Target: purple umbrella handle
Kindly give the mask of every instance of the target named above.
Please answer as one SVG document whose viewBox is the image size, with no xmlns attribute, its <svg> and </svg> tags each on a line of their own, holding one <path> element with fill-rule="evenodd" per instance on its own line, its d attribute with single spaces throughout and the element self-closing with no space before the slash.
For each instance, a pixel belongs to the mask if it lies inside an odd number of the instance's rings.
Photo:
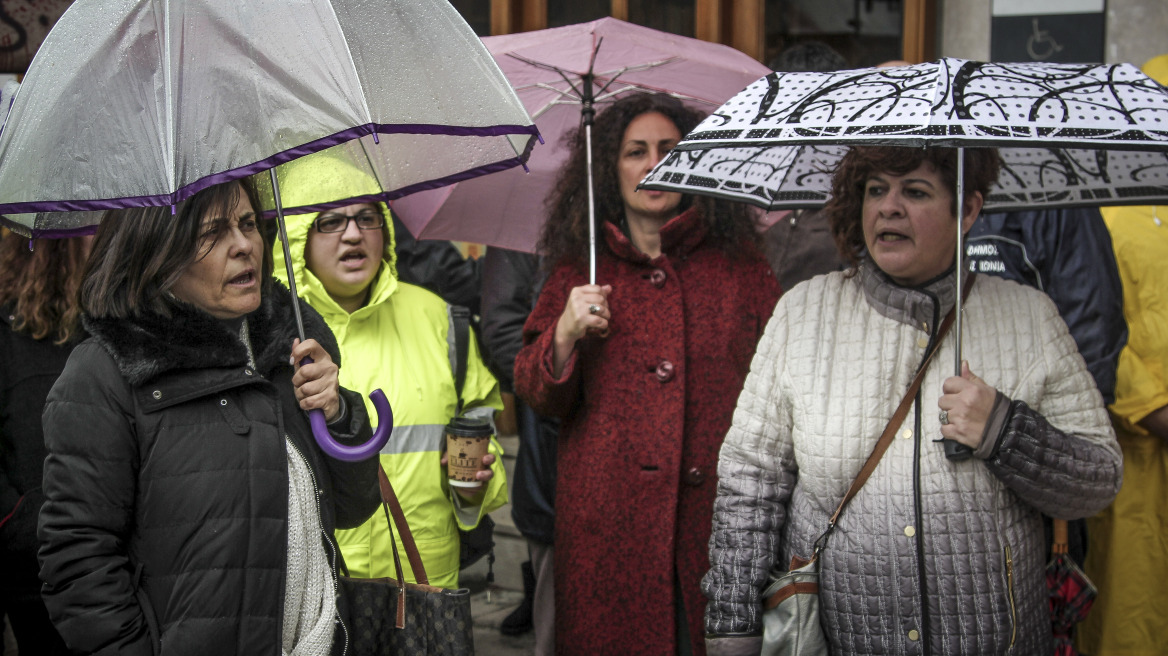
<svg viewBox="0 0 1168 656">
<path fill-rule="evenodd" d="M 349 462 L 363 461 L 378 454 L 388 441 L 393 427 L 393 415 L 389 402 L 381 389 L 375 389 L 369 396 L 374 406 L 378 419 L 378 424 L 371 439 L 363 445 L 355 446 L 347 446 L 338 442 L 331 436 L 322 410 L 314 409 L 309 412 L 309 418 L 314 437 L 321 448 L 326 454 L 336 459 Z"/>
<path fill-rule="evenodd" d="M 375 389 L 369 395 L 377 414 L 378 424 L 371 439 L 364 444 L 357 446 L 346 446 L 336 441 L 329 432 L 326 419 L 322 410 L 316 409 L 309 411 L 309 419 L 314 437 L 324 453 L 336 459 L 348 462 L 356 462 L 365 460 L 378 454 L 388 441 L 393 427 L 393 415 L 391 407 L 382 389 Z M 304 358 L 301 362 L 302 366 L 312 362 L 312 358 Z"/>
</svg>

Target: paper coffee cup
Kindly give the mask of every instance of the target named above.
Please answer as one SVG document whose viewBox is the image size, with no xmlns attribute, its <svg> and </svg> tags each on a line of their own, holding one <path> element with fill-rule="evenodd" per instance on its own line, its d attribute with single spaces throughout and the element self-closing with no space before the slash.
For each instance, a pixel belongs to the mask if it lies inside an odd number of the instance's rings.
<svg viewBox="0 0 1168 656">
<path fill-rule="evenodd" d="M 482 483 L 475 478 L 476 473 L 480 471 L 482 457 L 487 454 L 492 433 L 489 421 L 485 418 L 481 419 L 465 417 L 456 417 L 445 427 L 448 480 L 450 485 L 458 487 L 477 487 Z"/>
</svg>

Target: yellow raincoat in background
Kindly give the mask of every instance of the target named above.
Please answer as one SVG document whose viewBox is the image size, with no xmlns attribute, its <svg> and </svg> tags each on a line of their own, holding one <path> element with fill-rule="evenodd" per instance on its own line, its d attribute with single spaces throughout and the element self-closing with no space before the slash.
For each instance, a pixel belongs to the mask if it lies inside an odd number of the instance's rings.
<svg viewBox="0 0 1168 656">
<path fill-rule="evenodd" d="M 1168 206 L 1108 207 L 1101 211 L 1111 235 L 1123 285 L 1125 318 L 1129 329 L 1129 342 L 1121 353 L 1117 375 L 1116 402 L 1109 407 L 1124 459 L 1124 484 L 1111 507 L 1088 521 L 1089 547 L 1085 570 L 1100 592 L 1087 620 L 1080 626 L 1077 647 L 1090 656 L 1168 655 L 1168 556 L 1168 441 L 1150 434 L 1136 423 L 1152 412 L 1168 404 Z M 1144 71 L 1163 84 L 1168 82 L 1168 54 L 1145 63 Z"/>
<path fill-rule="evenodd" d="M 389 234 L 381 268 L 372 283 L 368 304 L 350 314 L 337 304 L 305 264 L 304 255 L 308 232 L 317 213 L 287 216 L 287 230 L 299 295 L 321 314 L 335 334 L 341 352 L 340 385 L 365 395 L 371 421 L 376 425 L 376 413 L 366 395 L 378 387 L 385 392 L 394 413 L 394 431 L 380 458 L 403 508 L 431 585 L 458 588 L 460 538 L 457 530 L 476 527 L 482 516 L 507 503 L 507 488 L 500 444 L 492 437 L 490 451 L 496 456 L 493 473 L 480 506 L 467 506 L 448 485 L 445 469 L 440 465 L 446 425 L 456 412 L 457 399 L 451 364 L 452 333 L 447 303 L 426 289 L 396 280 L 392 227 L 387 208 L 382 204 Z M 379 510 L 360 528 L 336 531 L 337 540 L 352 577 L 396 577 L 386 516 Z M 464 415 L 490 417 L 503 406 L 497 382 L 483 362 L 475 340 L 471 338 L 463 393 Z M 298 184 L 338 184 L 332 175 L 309 175 L 303 166 L 281 184 L 286 206 L 296 206 Z M 282 247 L 277 241 L 274 250 L 276 276 L 282 280 L 286 277 Z M 400 560 L 408 581 L 415 580 L 399 539 Z"/>
</svg>

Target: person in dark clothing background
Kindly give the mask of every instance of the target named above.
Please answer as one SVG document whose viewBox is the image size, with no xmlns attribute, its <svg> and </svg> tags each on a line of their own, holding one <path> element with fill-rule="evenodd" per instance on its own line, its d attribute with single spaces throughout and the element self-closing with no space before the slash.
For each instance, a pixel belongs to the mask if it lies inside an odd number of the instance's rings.
<svg viewBox="0 0 1168 656">
<path fill-rule="evenodd" d="M 516 457 L 511 493 L 512 517 L 517 528 L 528 542 L 530 561 L 523 563 L 524 600 L 502 623 L 500 629 L 504 634 L 518 634 L 534 628 L 536 637 L 535 656 L 549 656 L 554 653 L 554 603 L 553 550 L 555 509 L 556 448 L 559 420 L 541 416 L 516 396 L 515 409 L 520 444 Z M 536 255 L 492 247 L 487 250 L 482 267 L 482 337 L 488 356 L 488 362 L 505 391 L 513 393 L 515 357 L 522 346 L 522 329 L 537 297 L 541 281 L 540 258 Z"/>
<path fill-rule="evenodd" d="M 796 210 L 770 213 L 767 218 L 774 219 L 763 233 L 762 249 L 783 291 L 789 290 L 797 284 L 818 275 L 847 268 L 847 262 L 839 255 L 824 213 L 820 210 Z M 847 68 L 848 64 L 844 57 L 823 42 L 811 40 L 802 42 L 787 48 L 768 64 L 775 72 L 830 72 Z"/>
<path fill-rule="evenodd" d="M 70 653 L 52 624 L 41 596 L 41 582 L 38 577 L 36 523 L 44 497 L 41 486 L 45 452 L 41 413 L 50 389 L 57 379 L 74 347 L 84 338 L 77 295 L 92 238 L 29 240 L 11 232 L 0 238 L 0 615 L 7 614 L 20 653 L 50 656 Z"/>
<path fill-rule="evenodd" d="M 965 247 L 971 271 L 997 276 L 1039 289 L 1051 298 L 1068 328 L 1106 404 L 1114 403 L 1116 376 L 1120 353 L 1127 342 L 1128 333 L 1123 314 L 1123 289 L 1109 233 L 1098 208 L 1080 208 L 1034 210 L 980 215 L 968 235 Z M 1085 520 L 1068 521 L 1068 554 L 1080 565 L 1084 564 L 1087 548 L 1087 526 Z M 1048 544 L 1051 539 L 1051 519 L 1044 517 Z"/>
<path fill-rule="evenodd" d="M 438 295 L 449 304 L 466 307 L 471 311 L 472 317 L 480 314 L 481 266 L 477 259 L 464 257 L 456 246 L 449 241 L 416 239 L 395 212 L 391 211 L 395 244 L 396 265 L 399 280 L 425 288 Z"/>
</svg>

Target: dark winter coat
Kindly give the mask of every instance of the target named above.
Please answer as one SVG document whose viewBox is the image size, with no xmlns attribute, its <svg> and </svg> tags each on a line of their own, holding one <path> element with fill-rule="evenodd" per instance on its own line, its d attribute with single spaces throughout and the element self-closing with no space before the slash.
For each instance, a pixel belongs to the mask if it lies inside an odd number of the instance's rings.
<svg viewBox="0 0 1168 656">
<path fill-rule="evenodd" d="M 479 261 L 473 258 L 464 257 L 457 247 L 449 241 L 437 240 L 417 240 L 395 213 L 391 213 L 393 225 L 395 264 L 399 280 L 420 286 L 440 296 L 449 304 L 466 307 L 475 315 L 479 314 L 480 308 L 481 272 Z"/>
<path fill-rule="evenodd" d="M 763 233 L 762 246 L 766 258 L 783 290 L 789 290 L 799 283 L 818 275 L 846 269 L 849 265 L 848 261 L 840 255 L 830 228 L 826 213 L 819 211 L 794 210 L 777 221 Z"/>
<path fill-rule="evenodd" d="M 709 566 L 708 550 L 718 453 L 755 349 L 779 295 L 778 284 L 762 256 L 748 249 L 733 259 L 706 240 L 705 229 L 690 211 L 668 222 L 660 231 L 662 255 L 653 259 L 639 252 L 624 234 L 611 223 L 604 224 L 607 245 L 597 256 L 597 281 L 614 287 L 607 300 L 612 314 L 609 336 L 582 338 L 557 380 L 551 373 L 554 328 L 572 288 L 587 283 L 587 271 L 564 265 L 552 272 L 525 327 L 524 346 L 516 361 L 516 392 L 538 412 L 565 418 L 559 441 L 555 544 L 556 636 L 558 654 L 676 654 L 676 590 L 680 587 L 693 653 L 704 655 L 702 617 L 706 602 L 698 583 Z"/>
<path fill-rule="evenodd" d="M 541 259 L 536 255 L 499 248 L 490 248 L 483 259 L 482 326 L 482 338 L 489 365 L 505 390 L 514 391 L 514 361 L 523 343 L 523 327 L 534 306 L 534 301 L 542 284 Z M 545 544 L 554 543 L 556 464 L 556 443 L 559 431 L 559 421 L 555 418 L 540 416 L 521 399 L 515 398 L 515 411 L 519 442 L 511 484 L 511 514 L 516 527 L 525 538 Z"/>
<path fill-rule="evenodd" d="M 37 340 L 26 334 L 15 332 L 12 327 L 16 319 L 10 307 L 0 309 L 0 595 L 4 600 L 40 603 L 40 581 L 37 575 L 37 516 L 44 498 L 41 488 L 43 464 L 46 453 L 41 425 L 41 413 L 50 389 L 63 369 L 75 342 L 62 346 L 54 344 L 52 338 Z"/>
<path fill-rule="evenodd" d="M 287 550 L 288 473 L 285 434 L 309 464 L 317 489 L 326 553 L 337 571 L 333 528 L 356 526 L 371 515 L 379 503 L 375 459 L 349 464 L 325 457 L 315 443 L 306 416 L 295 399 L 288 358 L 296 331 L 288 290 L 278 285 L 247 318 L 256 367 L 251 369 L 244 345 L 227 325 L 190 306 L 182 306 L 171 320 L 153 315 L 125 321 L 97 320 L 85 322 L 92 338 L 77 347 L 49 397 L 44 416 L 46 441 L 45 496 L 39 527 L 41 571 L 46 603 L 58 628 L 72 648 L 101 654 L 278 654 L 280 649 Z M 361 397 L 342 389 L 347 412 L 332 425 L 333 436 L 348 444 L 369 439 L 369 423 Z M 301 302 L 307 335 L 321 343 L 339 365 L 335 339 L 315 311 Z M 333 651 L 339 654 L 348 645 L 343 626 L 338 626 Z M 347 615 L 342 598 L 337 600 L 341 619 Z"/>
</svg>

